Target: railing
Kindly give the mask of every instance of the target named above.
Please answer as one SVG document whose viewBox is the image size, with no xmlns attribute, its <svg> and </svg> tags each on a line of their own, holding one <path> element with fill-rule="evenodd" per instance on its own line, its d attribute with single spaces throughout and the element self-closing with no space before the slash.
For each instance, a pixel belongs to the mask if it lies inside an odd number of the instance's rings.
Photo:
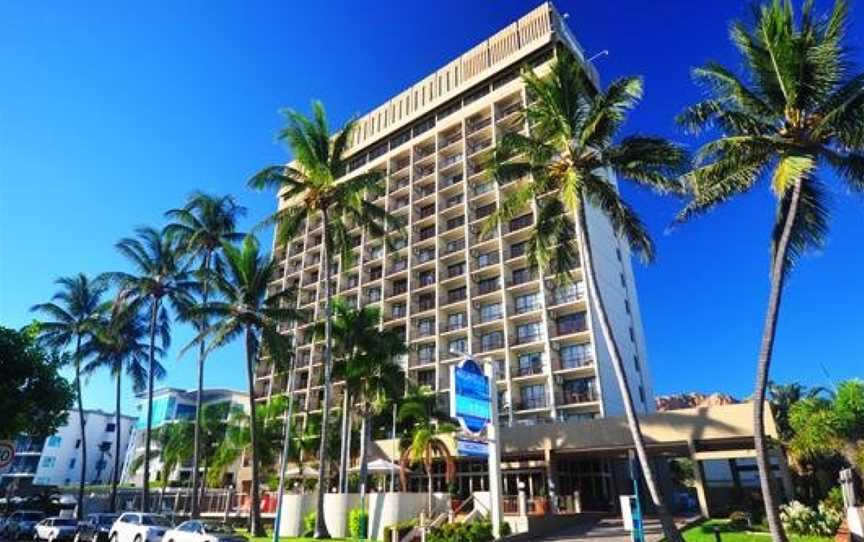
<svg viewBox="0 0 864 542">
<path fill-rule="evenodd" d="M 453 155 L 445 158 L 441 160 L 440 168 L 445 168 L 455 164 L 461 161 L 463 157 L 461 153 L 457 153 Z"/>
<path fill-rule="evenodd" d="M 510 232 L 516 231 L 523 228 L 527 227 L 533 224 L 533 215 L 529 214 L 526 214 L 510 221 L 508 228 Z"/>
<path fill-rule="evenodd" d="M 444 208 L 449 209 L 454 207 L 463 203 L 463 194 L 460 193 L 459 195 L 451 197 L 446 200 Z"/>
<path fill-rule="evenodd" d="M 439 328 L 441 332 L 446 332 L 455 331 L 463 329 L 467 327 L 467 322 L 459 322 L 457 323 L 453 323 L 441 324 Z"/>
<path fill-rule="evenodd" d="M 407 259 L 401 259 L 403 260 L 398 260 L 393 263 L 390 267 L 388 274 L 391 274 L 403 271 L 407 268 Z"/>
<path fill-rule="evenodd" d="M 421 160 L 433 154 L 435 150 L 434 146 L 428 148 L 424 148 L 420 147 L 415 150 L 415 160 Z"/>
<path fill-rule="evenodd" d="M 514 286 L 523 284 L 537 279 L 538 277 L 537 273 L 532 272 L 528 271 L 514 271 L 512 274 L 512 278 L 509 284 L 510 286 Z"/>
<path fill-rule="evenodd" d="M 587 330 L 586 324 L 583 322 L 579 323 L 575 323 L 557 324 L 556 327 L 557 335 L 567 335 L 569 334 L 583 332 Z"/>
<path fill-rule="evenodd" d="M 561 369 L 576 369 L 586 367 L 593 365 L 594 361 L 593 357 L 589 355 L 585 355 L 577 358 L 561 358 L 560 363 Z"/>
<path fill-rule="evenodd" d="M 472 144 L 469 144 L 469 152 L 473 154 L 491 146 L 492 142 L 491 138 Z"/>
<path fill-rule="evenodd" d="M 433 299 L 432 301 L 422 302 L 418 302 L 418 311 L 424 311 L 431 310 L 435 308 L 435 303 Z"/>
<path fill-rule="evenodd" d="M 435 207 L 434 205 L 430 205 L 420 210 L 418 219 L 423 219 L 434 215 L 435 213 Z"/>
<path fill-rule="evenodd" d="M 418 263 L 425 263 L 435 259 L 435 250 L 430 250 L 428 251 L 420 251 L 417 255 Z"/>
<path fill-rule="evenodd" d="M 477 289 L 479 295 L 483 295 L 494 292 L 499 289 L 499 281 L 497 277 L 489 282 L 484 281 L 479 283 Z"/>
<path fill-rule="evenodd" d="M 490 181 L 485 183 L 477 185 L 473 188 L 473 194 L 476 196 L 486 193 L 494 189 L 494 182 Z"/>
<path fill-rule="evenodd" d="M 492 340 L 487 340 L 485 341 L 481 339 L 480 347 L 480 351 L 483 352 L 499 349 L 504 347 L 504 341 L 503 336 L 499 336 Z"/>
<path fill-rule="evenodd" d="M 528 366 L 520 366 L 517 371 L 518 376 L 530 376 L 543 373 L 544 367 L 542 363 L 533 363 Z"/>
<path fill-rule="evenodd" d="M 464 226 L 465 222 L 464 215 L 454 219 L 448 220 L 445 231 L 449 231 L 459 227 Z"/>
<path fill-rule="evenodd" d="M 465 249 L 465 243 L 464 238 L 463 240 L 453 241 L 447 243 L 445 247 L 444 253 L 449 254 Z"/>
<path fill-rule="evenodd" d="M 543 332 L 531 332 L 533 333 L 521 334 L 517 335 L 514 339 L 514 344 L 519 345 L 526 344 L 543 340 L 544 336 Z"/>
<path fill-rule="evenodd" d="M 561 398 L 563 404 L 577 404 L 597 401 L 597 395 L 595 391 L 591 390 L 586 390 L 584 391 L 562 391 Z"/>
<path fill-rule="evenodd" d="M 425 325 L 423 326 L 417 326 L 417 337 L 426 337 L 434 335 L 434 325 Z"/>
<path fill-rule="evenodd" d="M 433 226 L 431 229 L 427 229 L 421 230 L 420 234 L 419 235 L 419 240 L 422 241 L 430 239 L 435 236 L 435 230 Z"/>
<path fill-rule="evenodd" d="M 523 399 L 516 403 L 516 410 L 527 410 L 534 409 L 543 408 L 547 407 L 547 401 L 545 397 L 537 397 L 539 398 Z"/>
<path fill-rule="evenodd" d="M 486 254 L 484 258 L 478 257 L 477 260 L 477 265 L 478 269 L 480 269 L 499 263 L 500 259 L 498 253 L 492 253 L 490 254 Z"/>
<path fill-rule="evenodd" d="M 466 122 L 466 129 L 468 134 L 470 134 L 480 130 L 491 124 L 491 116 L 486 118 L 478 121 L 470 122 Z"/>
<path fill-rule="evenodd" d="M 467 297 L 467 293 L 464 289 L 458 292 L 448 293 L 445 301 L 449 304 L 454 303 L 465 300 Z"/>
<path fill-rule="evenodd" d="M 500 120 L 518 111 L 522 111 L 522 106 L 521 102 L 516 102 L 516 103 L 509 105 L 505 107 L 500 110 L 499 120 Z"/>
<path fill-rule="evenodd" d="M 459 173 L 442 179 L 441 185 L 441 189 L 453 186 L 463 181 L 464 177 L 462 173 Z"/>
</svg>

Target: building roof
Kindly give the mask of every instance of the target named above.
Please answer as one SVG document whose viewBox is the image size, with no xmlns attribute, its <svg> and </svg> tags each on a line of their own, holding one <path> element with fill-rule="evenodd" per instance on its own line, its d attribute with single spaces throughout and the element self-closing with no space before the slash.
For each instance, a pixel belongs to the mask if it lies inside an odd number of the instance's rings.
<svg viewBox="0 0 864 542">
<path fill-rule="evenodd" d="M 234 390 L 226 388 L 204 388 L 202 400 L 206 402 L 232 395 L 238 395 L 244 397 L 248 397 L 248 393 L 243 391 Z M 162 387 L 154 389 L 153 393 L 154 397 L 164 395 L 172 395 L 186 396 L 194 398 L 198 390 L 192 389 L 187 390 L 182 388 L 172 387 Z M 136 397 L 140 399 L 145 399 L 147 395 L 146 391 L 136 393 Z"/>
</svg>

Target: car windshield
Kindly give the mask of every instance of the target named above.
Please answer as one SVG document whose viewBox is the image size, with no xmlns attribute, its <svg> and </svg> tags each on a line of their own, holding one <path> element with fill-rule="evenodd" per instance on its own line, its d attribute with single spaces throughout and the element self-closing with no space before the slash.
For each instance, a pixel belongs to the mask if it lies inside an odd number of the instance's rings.
<svg viewBox="0 0 864 542">
<path fill-rule="evenodd" d="M 78 525 L 76 521 L 72 519 L 55 519 L 53 523 L 54 526 L 73 526 Z"/>
<path fill-rule="evenodd" d="M 170 527 L 172 526 L 168 519 L 161 516 L 155 515 L 141 515 L 141 525 L 150 526 L 155 526 Z"/>
<path fill-rule="evenodd" d="M 44 515 L 38 512 L 26 512 L 20 514 L 18 518 L 19 521 L 37 521 L 43 519 Z"/>
<path fill-rule="evenodd" d="M 211 534 L 233 534 L 234 530 L 230 527 L 222 524 L 216 523 L 205 523 L 204 526 L 206 533 Z"/>
<path fill-rule="evenodd" d="M 109 525 L 113 523 L 116 519 L 116 516 L 106 515 L 108 516 L 99 516 L 95 522 L 101 525 Z"/>
</svg>

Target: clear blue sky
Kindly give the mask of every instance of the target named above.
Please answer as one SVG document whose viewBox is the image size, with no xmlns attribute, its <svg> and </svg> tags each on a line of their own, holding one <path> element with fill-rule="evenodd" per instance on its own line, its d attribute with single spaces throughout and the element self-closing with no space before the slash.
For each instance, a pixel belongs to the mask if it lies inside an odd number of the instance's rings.
<svg viewBox="0 0 864 542">
<path fill-rule="evenodd" d="M 274 139 L 282 106 L 307 110 L 310 98 L 322 99 L 335 121 L 366 111 L 538 5 L 510 0 L 463 1 L 239 2 L 230 1 L 41 3 L 0 0 L 0 325 L 19 327 L 33 318 L 27 308 L 52 296 L 56 276 L 124 268 L 112 245 L 140 224 L 160 224 L 163 211 L 181 204 L 192 189 L 234 194 L 251 210 L 245 228 L 275 209 L 273 195 L 252 193 L 244 187 L 246 179 L 260 167 L 285 160 L 286 152 Z M 766 188 L 672 233 L 663 233 L 679 203 L 624 188 L 655 234 L 660 258 L 651 268 L 637 267 L 637 280 L 656 392 L 723 391 L 745 396 L 750 392 L 767 289 L 768 236 L 773 204 Z M 700 96 L 689 80 L 688 69 L 710 58 L 740 66 L 726 37 L 729 20 L 746 15 L 749 2 L 717 2 L 618 0 L 583 2 L 564 0 L 557 3 L 589 55 L 607 48 L 612 53 L 597 62 L 604 81 L 623 74 L 644 74 L 648 94 L 627 129 L 665 134 L 693 145 L 670 121 L 676 112 Z M 783 308 L 773 378 L 828 385 L 822 366 L 836 380 L 864 374 L 863 252 L 860 248 L 864 208 L 859 197 L 836 193 L 830 242 L 825 253 L 809 256 L 794 273 Z M 208 362 L 207 385 L 243 388 L 245 382 L 239 345 L 215 353 Z M 194 359 L 170 357 L 165 385 L 193 387 Z M 103 375 L 88 382 L 86 406 L 112 409 L 112 389 Z M 860 63 L 864 5 L 854 8 L 850 37 Z M 177 325 L 174 345 L 186 344 L 191 333 Z"/>
</svg>

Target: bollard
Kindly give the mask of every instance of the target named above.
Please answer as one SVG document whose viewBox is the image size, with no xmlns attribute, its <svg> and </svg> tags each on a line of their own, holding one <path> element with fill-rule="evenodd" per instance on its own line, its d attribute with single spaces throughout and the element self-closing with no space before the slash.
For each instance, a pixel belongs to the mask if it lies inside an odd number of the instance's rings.
<svg viewBox="0 0 864 542">
<path fill-rule="evenodd" d="M 719 527 L 715 526 L 713 530 L 715 542 L 722 542 L 722 538 L 721 536 Z"/>
</svg>

